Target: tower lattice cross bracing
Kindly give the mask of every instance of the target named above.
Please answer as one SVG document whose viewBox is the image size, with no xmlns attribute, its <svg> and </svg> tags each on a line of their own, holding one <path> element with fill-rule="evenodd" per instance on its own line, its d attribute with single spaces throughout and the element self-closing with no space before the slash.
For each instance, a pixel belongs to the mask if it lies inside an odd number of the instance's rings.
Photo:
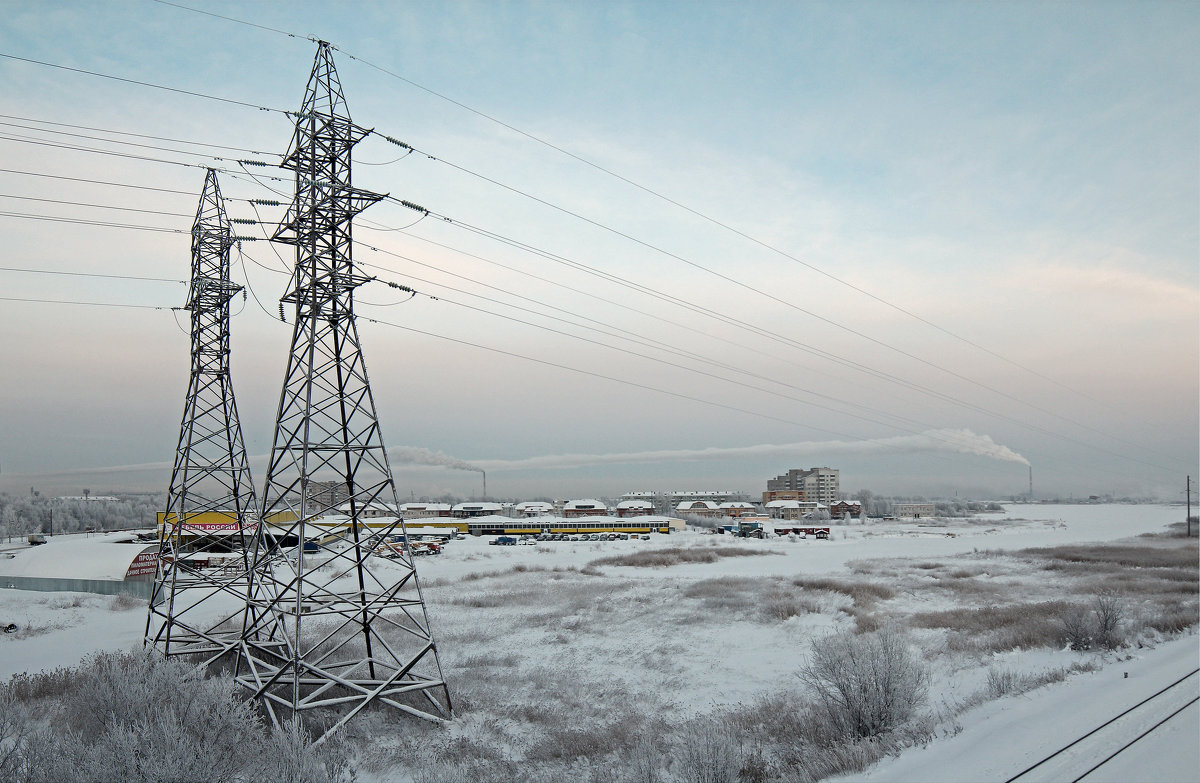
<svg viewBox="0 0 1200 783">
<path fill-rule="evenodd" d="M 369 278 L 357 273 L 352 258 L 352 219 L 384 196 L 352 187 L 350 150 L 369 132 L 351 122 L 328 44 L 320 43 L 284 167 L 295 172 L 295 198 L 272 239 L 295 246 L 295 268 L 284 301 L 294 308 L 294 331 L 278 410 L 255 547 L 252 600 L 238 680 L 262 699 L 276 724 L 322 707 L 337 707 L 337 717 L 325 725 L 326 736 L 369 704 L 384 705 L 434 721 L 452 717 L 451 705 L 408 546 L 386 559 L 374 553 L 380 540 L 405 533 L 354 317 L 354 290 Z M 366 516 L 381 507 L 398 511 L 393 517 Z"/>
<path fill-rule="evenodd" d="M 244 628 L 249 589 L 250 561 L 257 509 L 230 376 L 230 299 L 243 289 L 229 279 L 231 232 L 215 172 L 209 169 L 193 226 L 191 277 L 187 303 L 191 324 L 191 372 L 165 513 L 161 516 L 159 562 L 148 614 L 145 643 L 168 655 L 200 655 L 202 660 L 212 660 L 238 647 Z"/>
</svg>

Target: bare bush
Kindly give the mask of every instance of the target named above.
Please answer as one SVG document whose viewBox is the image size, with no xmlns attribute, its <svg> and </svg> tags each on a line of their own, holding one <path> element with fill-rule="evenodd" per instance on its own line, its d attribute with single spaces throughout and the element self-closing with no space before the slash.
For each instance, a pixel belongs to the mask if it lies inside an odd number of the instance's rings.
<svg viewBox="0 0 1200 783">
<path fill-rule="evenodd" d="M 694 720 L 686 727 L 678 753 L 678 762 L 684 783 L 738 783 L 742 768 L 743 756 L 741 745 L 735 732 L 727 722 L 710 717 Z"/>
<path fill-rule="evenodd" d="M 1092 633 L 1092 623 L 1088 611 L 1082 607 L 1074 606 L 1064 612 L 1060 618 L 1062 633 L 1065 641 L 1071 650 L 1090 650 L 1093 642 Z"/>
<path fill-rule="evenodd" d="M 1116 649 L 1124 644 L 1124 636 L 1122 626 L 1126 613 L 1124 602 L 1120 597 L 1110 592 L 1104 592 L 1095 598 L 1092 609 L 1095 620 L 1095 638 L 1098 645 L 1108 650 Z"/>
<path fill-rule="evenodd" d="M 895 597 L 895 590 L 888 586 L 876 583 L 860 581 L 851 581 L 827 577 L 798 577 L 792 580 L 792 584 L 807 590 L 823 590 L 841 593 L 848 596 L 857 604 L 868 606 L 878 600 L 886 600 Z"/>
<path fill-rule="evenodd" d="M 141 654 L 113 653 L 95 655 L 69 677 L 60 671 L 43 682 L 29 678 L 12 681 L 29 693 L 36 691 L 48 719 L 35 731 L 28 726 L 28 711 L 13 684 L 4 687 L 2 708 L 6 719 L 25 717 L 26 727 L 16 732 L 0 724 L 0 763 L 0 779 L 34 783 L 56 783 L 67 780 L 95 783 L 165 783 L 195 780 L 217 783 L 305 780 L 314 783 L 339 783 L 354 778 L 346 759 L 334 741 L 314 749 L 308 737 L 298 730 L 266 732 L 252 705 L 235 697 L 232 679 L 204 677 L 184 663 Z"/>
<path fill-rule="evenodd" d="M 671 548 L 641 551 L 630 554 L 607 557 L 591 561 L 588 566 L 664 567 L 686 563 L 712 563 L 723 557 L 730 557 L 780 554 L 766 550 L 724 546 L 712 546 L 703 548 Z"/>
<path fill-rule="evenodd" d="M 990 697 L 996 698 L 1019 691 L 1021 682 L 1021 676 L 1013 670 L 1005 669 L 989 668 L 987 676 L 987 690 Z"/>
<path fill-rule="evenodd" d="M 1097 647 L 1110 650 L 1123 646 L 1125 637 L 1122 627 L 1126 612 L 1123 599 L 1109 591 L 1095 597 L 1090 608 L 1075 606 L 1064 612 L 1060 619 L 1064 640 L 1072 650 L 1089 650 Z"/>
<path fill-rule="evenodd" d="M 820 712 L 841 734 L 851 737 L 876 737 L 893 730 L 909 720 L 926 698 L 930 681 L 929 669 L 909 650 L 906 638 L 892 628 L 886 628 L 868 634 L 858 635 L 840 633 L 814 643 L 809 662 L 798 674 L 814 695 Z"/>
</svg>

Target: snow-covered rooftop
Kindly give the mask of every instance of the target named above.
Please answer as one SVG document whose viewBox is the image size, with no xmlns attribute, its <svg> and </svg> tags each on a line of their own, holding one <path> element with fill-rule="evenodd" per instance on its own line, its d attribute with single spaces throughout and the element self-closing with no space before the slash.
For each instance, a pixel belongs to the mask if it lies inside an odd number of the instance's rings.
<svg viewBox="0 0 1200 783">
<path fill-rule="evenodd" d="M 144 552 L 157 552 L 159 545 L 138 541 L 133 533 L 110 533 L 90 536 L 80 535 L 51 536 L 46 544 L 4 551 L 0 556 L 0 584 L 5 576 L 103 580 L 123 580 L 134 560 Z"/>
</svg>

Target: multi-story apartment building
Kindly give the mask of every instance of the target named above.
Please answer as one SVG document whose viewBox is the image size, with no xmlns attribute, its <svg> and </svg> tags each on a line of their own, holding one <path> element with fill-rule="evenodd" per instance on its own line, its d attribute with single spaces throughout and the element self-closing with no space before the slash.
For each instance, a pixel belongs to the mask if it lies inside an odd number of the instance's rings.
<svg viewBox="0 0 1200 783">
<path fill-rule="evenodd" d="M 828 504 L 838 500 L 840 491 L 840 475 L 839 470 L 826 467 L 815 467 L 807 470 L 799 469 L 791 469 L 787 473 L 768 480 L 767 485 L 767 493 L 790 491 L 798 492 L 804 495 L 800 499 Z"/>
</svg>

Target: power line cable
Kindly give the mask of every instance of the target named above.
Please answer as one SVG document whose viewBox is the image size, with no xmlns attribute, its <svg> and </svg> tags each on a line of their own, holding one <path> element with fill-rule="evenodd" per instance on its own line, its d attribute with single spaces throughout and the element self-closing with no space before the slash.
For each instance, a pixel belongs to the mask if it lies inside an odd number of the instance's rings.
<svg viewBox="0 0 1200 783">
<path fill-rule="evenodd" d="M 806 261 L 654 190 L 537 136 L 514 126 L 333 45 L 333 49 L 368 66 L 519 134 L 636 188 L 803 266 L 962 342 L 1071 392 L 1095 401 L 1094 397 L 989 349 Z M 293 116 L 293 112 L 171 87 L 0 53 L 2 57 L 185 94 Z M 316 41 L 314 36 L 302 36 L 275 28 L 162 0 L 154 0 L 162 4 L 277 33 L 288 37 Z M 998 393 L 992 387 L 967 378 L 906 352 L 901 352 L 916 360 Z M 828 322 L 893 350 L 898 349 L 835 322 Z M 762 293 L 743 283 L 730 279 L 734 283 Z"/>
<path fill-rule="evenodd" d="M 201 152 L 195 152 L 119 139 L 115 139 L 44 128 L 24 126 L 13 123 L 6 123 L 0 122 L 0 126 L 3 126 L 42 133 L 47 133 L 92 141 L 149 149 L 224 161 L 229 159 Z M 32 138 L 36 139 L 39 137 L 23 137 L 15 134 L 14 138 Z M 273 165 L 263 162 L 256 162 L 262 166 Z M 181 142 L 189 144 L 197 144 L 194 142 Z"/>
<path fill-rule="evenodd" d="M 42 66 L 140 86 L 153 88 L 175 93 L 198 97 L 253 109 L 289 115 L 293 113 L 286 110 L 271 108 L 249 102 L 178 88 L 171 87 L 144 81 L 111 75 L 85 69 L 66 66 L 0 52 L 0 57 L 8 59 Z"/>
<path fill-rule="evenodd" d="M 253 149 L 220 144 L 187 140 L 90 126 L 72 124 L 34 118 L 30 118 L 12 115 L 0 114 L 0 118 L 17 120 L 45 125 L 51 125 L 111 134 L 200 146 L 224 149 L 261 155 L 277 155 L 277 153 L 267 152 Z M 30 130 L 51 130 L 11 123 L 0 122 L 0 124 Z M 407 154 L 396 160 L 404 158 Z"/>
<path fill-rule="evenodd" d="M 660 300 L 759 334 L 836 363 L 930 396 L 968 408 L 1050 436 L 1164 470 L 1169 470 L 1160 465 L 1089 444 L 1068 435 L 1050 430 L 897 376 L 845 358 L 741 320 L 731 319 L 678 297 L 671 297 L 657 290 L 526 243 L 436 212 L 406 200 L 385 196 L 386 200 L 432 216 L 443 222 L 552 261 L 563 264 L 621 286 L 627 287 Z M 1036 411 L 1116 441 L 1140 448 L 1144 447 L 1117 437 L 1107 432 L 1033 404 L 872 338 L 866 337 L 871 341 L 947 373 L 955 377 Z"/>
<path fill-rule="evenodd" d="M 1109 432 L 1072 419 L 981 382 L 860 331 L 819 315 L 783 298 L 754 287 L 671 252 L 654 246 L 614 229 L 609 229 L 626 238 L 715 276 L 724 281 L 760 295 L 770 300 L 817 319 L 822 322 L 939 371 L 959 380 L 1036 411 L 1101 435 L 1118 440 Z M 511 246 L 524 248 L 546 257 L 548 252 L 523 242 L 505 236 L 426 209 L 409 201 L 386 195 L 385 199 L 409 208 L 424 212 L 444 221 Z M 625 286 L 633 283 L 629 280 L 603 272 L 604 278 Z M 639 284 L 633 284 L 643 291 L 648 290 Z"/>
<path fill-rule="evenodd" d="M 0 198 L 6 198 L 56 204 L 125 211 L 161 215 L 175 217 L 193 217 L 185 213 L 168 212 L 159 210 L 143 209 L 82 202 L 14 195 L 0 192 Z"/>
<path fill-rule="evenodd" d="M 186 162 L 103 149 L 99 149 L 77 145 L 58 143 L 42 139 L 36 139 L 5 135 L 0 135 L 0 140 L 92 153 L 124 158 L 207 170 L 211 169 L 220 173 L 238 174 L 242 173 L 227 169 L 204 164 Z M 201 155 L 200 153 L 186 153 L 203 157 L 222 162 L 242 162 L 216 156 Z M 265 179 L 282 182 L 291 181 L 286 178 L 260 174 Z M 266 165 L 262 163 L 250 161 L 251 164 Z"/>
<path fill-rule="evenodd" d="M 573 339 L 701 376 L 731 384 L 744 388 L 843 415 L 870 423 L 921 435 L 921 431 L 903 427 L 856 414 L 831 406 L 724 377 L 700 368 L 681 364 L 628 349 L 615 346 L 582 335 L 574 334 L 558 329 L 457 301 L 444 295 L 439 295 L 437 299 L 463 308 Z M 842 437 L 854 437 L 844 433 L 826 429 L 820 430 Z M 451 290 L 470 295 L 469 292 L 451 288 Z M 414 278 L 422 282 L 434 284 L 430 281 Z"/>
<path fill-rule="evenodd" d="M 936 429 L 935 425 L 901 416 L 802 387 L 771 377 L 751 372 L 706 356 L 672 346 L 661 341 L 647 339 L 627 330 L 612 328 L 593 319 L 580 319 L 591 323 L 577 323 L 575 314 L 568 310 L 444 270 L 403 255 L 360 243 L 355 243 L 367 249 L 395 257 L 529 302 L 544 310 L 536 310 L 491 298 L 405 273 L 406 278 L 433 285 L 536 316 L 550 318 L 611 337 L 722 369 L 843 405 L 929 429 Z M 458 302 L 439 294 L 439 300 L 494 316 L 584 341 L 634 356 L 739 385 L 749 389 L 807 404 L 884 426 L 893 425 L 800 398 L 732 380 L 706 371 L 621 348 L 538 324 L 534 324 L 499 313 Z M 378 265 L 366 263 L 359 260 L 358 265 L 390 272 L 394 271 Z M 918 434 L 922 431 L 901 427 L 894 428 Z M 545 310 L 557 311 L 558 316 L 549 316 Z"/>
<path fill-rule="evenodd" d="M 178 310 L 183 308 L 176 307 L 133 304 L 89 301 L 10 297 L 0 297 L 0 301 L 52 304 L 95 306 L 117 308 L 147 309 L 156 310 Z"/>
<path fill-rule="evenodd" d="M 877 343 L 893 350 L 897 350 L 909 357 L 917 361 L 928 364 L 931 366 L 956 376 L 967 382 L 978 385 L 1002 396 L 1006 396 L 1019 403 L 1033 407 L 1035 409 L 1052 416 L 1057 417 L 1081 427 L 1088 428 L 1087 425 L 1084 425 L 1061 416 L 1050 411 L 1033 406 L 1031 404 L 993 388 L 987 385 L 966 377 L 957 374 L 950 370 L 938 366 L 912 354 L 901 350 L 869 336 L 870 335 L 864 335 L 858 332 L 831 321 L 830 323 L 840 328 L 844 328 L 859 336 Z M 146 82 L 140 82 L 132 80 L 124 79 L 121 77 L 113 77 L 106 74 L 101 74 L 89 71 L 83 71 L 80 69 L 74 69 L 63 66 L 58 66 L 54 64 L 20 58 L 10 55 L 6 55 L 0 54 L 0 56 L 5 56 L 11 59 L 23 60 L 41 65 L 46 65 L 52 67 L 60 67 L 66 70 L 72 70 L 93 75 L 103 76 L 107 78 L 113 78 L 122 81 L 128 81 L 146 86 L 161 88 L 196 96 L 219 100 L 224 100 L 227 102 L 239 103 L 243 105 L 249 106 L 253 105 L 245 102 L 231 101 L 215 96 L 184 90 L 179 90 L 175 88 L 170 88 Z M 289 116 L 294 116 L 294 112 L 289 112 L 284 110 L 272 109 L 268 107 L 259 106 L 255 106 L 255 108 L 282 113 Z M 71 149 L 79 149 L 83 151 L 98 152 L 98 150 L 93 150 L 86 148 L 76 147 L 72 147 L 64 145 L 56 145 Z M 726 277 L 731 283 L 748 287 L 747 285 L 735 279 Z M 189 153 L 185 151 L 177 150 L 168 150 L 177 153 L 198 155 L 201 153 Z M 1106 432 L 1098 430 L 1093 430 L 1101 434 L 1108 435 L 1109 437 L 1113 437 Z M 174 163 L 178 165 L 188 165 L 173 161 L 159 161 L 164 162 Z M 214 159 L 223 161 L 225 159 L 214 156 L 210 156 Z M 353 59 L 360 59 L 348 53 L 345 53 Z M 136 158 L 139 156 L 121 155 L 124 157 Z M 26 139 L 11 139 L 9 140 L 26 141 L 30 141 Z M 271 177 L 270 179 L 281 181 L 283 179 Z M 785 304 L 790 304 L 781 300 L 777 300 Z M 758 291 L 758 289 L 754 289 L 750 286 L 751 290 Z M 372 65 L 364 60 L 363 62 L 369 65 Z M 114 142 L 117 143 L 130 143 L 128 142 Z M 187 8 L 184 6 L 177 6 L 183 8 Z M 109 152 L 106 154 L 115 154 L 110 152 Z M 140 145 L 143 146 L 150 146 L 148 145 Z M 720 273 L 715 273 L 720 276 Z M 121 153 L 115 153 L 119 155 Z M 191 10 L 195 9 L 187 9 Z"/>
<path fill-rule="evenodd" d="M 0 267 L 0 271 L 58 275 L 92 277 L 114 279 L 176 283 L 186 285 L 189 281 L 176 279 L 97 273 L 93 273 L 59 270 L 37 269 L 10 267 Z"/>
<path fill-rule="evenodd" d="M 116 223 L 112 222 L 26 213 L 0 211 L 0 217 L 6 217 L 39 221 L 77 224 L 167 233 L 190 234 L 188 230 L 157 227 L 134 224 Z"/>
<path fill-rule="evenodd" d="M 715 275 L 728 282 L 754 292 L 823 321 L 831 325 L 886 348 L 898 352 L 907 357 L 952 376 L 1050 416 L 1054 417 L 1104 436 L 1117 439 L 1107 431 L 1094 428 L 1040 407 L 981 382 L 968 377 L 866 334 L 853 329 L 830 319 L 825 318 L 802 308 L 790 302 L 763 291 L 722 273 L 717 272 L 677 255 L 668 252 L 669 255 L 697 268 Z M 633 181 L 614 173 L 587 160 L 541 139 L 475 110 L 437 93 L 427 90 L 436 95 L 477 114 L 511 129 L 516 132 L 535 140 L 600 170 L 681 208 L 731 231 L 813 269 L 842 284 L 847 285 L 885 304 L 959 339 L 963 340 L 969 344 L 1036 374 L 1040 374 L 963 338 L 906 310 L 862 289 L 858 288 L 839 278 L 816 267 L 790 255 L 753 237 L 670 199 Z M 47 66 L 115 79 L 121 81 L 126 81 L 145 86 L 159 88 L 201 97 L 249 106 L 263 110 L 274 111 L 290 116 L 295 116 L 294 112 L 270 108 L 196 92 L 167 87 L 147 82 L 136 81 L 85 70 L 71 68 L 50 63 L 22 58 L 0 53 L 1 56 Z M 335 46 L 333 48 L 341 52 L 352 59 L 358 60 L 369 66 L 382 71 L 422 89 L 427 89 L 415 83 L 341 49 Z M 229 17 L 216 14 L 208 14 L 216 17 L 269 30 L 293 37 L 300 37 L 293 34 Z M 561 208 L 513 188 L 508 189 L 544 203 L 557 209 Z M 200 13 L 209 13 L 175 3 L 163 3 L 179 8 Z M 562 209 L 566 212 L 603 228 L 607 227 L 568 210 Z M 615 232 L 632 240 L 653 248 L 654 246 L 620 232 Z M 409 146 L 387 136 L 380 134 L 383 138 L 406 147 Z M 177 150 L 169 150 L 185 154 L 199 155 L 201 153 L 189 153 Z M 1043 375 L 1042 377 L 1064 386 L 1064 388 L 1070 388 Z M 500 184 L 494 180 L 485 177 L 488 181 Z M 464 172 L 473 173 L 459 166 Z M 308 40 L 318 40 L 309 36 Z M 214 158 L 218 160 L 225 160 L 221 158 Z"/>
<path fill-rule="evenodd" d="M 182 190 L 108 181 L 58 175 L 41 172 L 34 172 L 0 168 L 0 172 L 5 173 L 63 180 L 142 190 L 194 196 L 195 192 Z"/>
<path fill-rule="evenodd" d="M 807 423 L 774 416 L 760 412 L 712 401 L 673 391 L 576 367 L 525 355 L 486 345 L 438 334 L 391 322 L 360 315 L 366 321 L 458 344 L 540 364 L 571 372 L 609 381 L 723 409 L 773 421 L 823 431 Z"/>
</svg>

